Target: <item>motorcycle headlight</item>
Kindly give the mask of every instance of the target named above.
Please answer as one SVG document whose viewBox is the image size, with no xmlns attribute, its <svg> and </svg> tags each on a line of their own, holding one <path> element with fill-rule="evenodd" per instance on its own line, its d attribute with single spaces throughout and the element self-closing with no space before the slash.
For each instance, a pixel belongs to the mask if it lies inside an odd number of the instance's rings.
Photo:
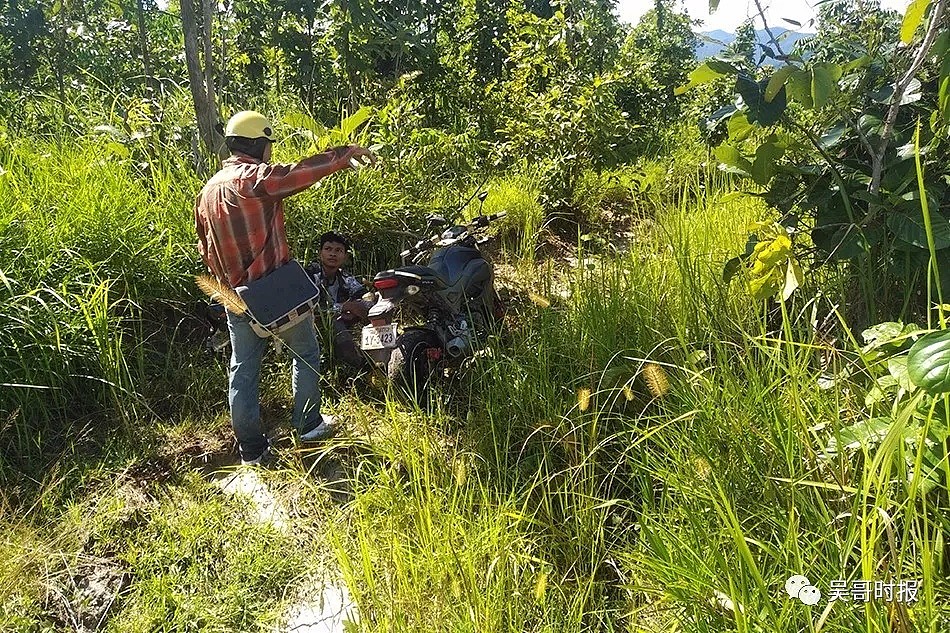
<svg viewBox="0 0 950 633">
<path fill-rule="evenodd" d="M 413 295 L 417 294 L 420 290 L 419 286 L 415 285 L 408 285 L 405 290 L 407 294 L 412 295 Z"/>
</svg>

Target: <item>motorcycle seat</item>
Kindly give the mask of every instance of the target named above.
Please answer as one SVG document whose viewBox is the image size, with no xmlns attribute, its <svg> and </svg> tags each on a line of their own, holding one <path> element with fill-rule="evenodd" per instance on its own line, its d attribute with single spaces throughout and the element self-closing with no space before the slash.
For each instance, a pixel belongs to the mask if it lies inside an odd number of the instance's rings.
<svg viewBox="0 0 950 633">
<path fill-rule="evenodd" d="M 437 271 L 429 267 L 420 265 L 410 265 L 397 268 L 393 271 L 398 275 L 401 273 L 419 277 L 420 281 L 425 282 L 433 283 L 440 289 L 448 287 L 448 280 L 441 274 Z"/>
</svg>

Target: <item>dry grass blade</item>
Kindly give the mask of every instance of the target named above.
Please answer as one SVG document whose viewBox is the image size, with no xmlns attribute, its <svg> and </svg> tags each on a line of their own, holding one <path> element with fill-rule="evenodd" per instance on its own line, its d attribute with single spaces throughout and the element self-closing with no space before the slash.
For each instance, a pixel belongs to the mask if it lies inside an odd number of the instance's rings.
<svg viewBox="0 0 950 633">
<path fill-rule="evenodd" d="M 226 309 L 235 314 L 242 315 L 247 310 L 247 306 L 236 292 L 232 289 L 226 286 L 213 277 L 205 274 L 196 276 L 196 283 L 201 290 L 212 299 L 221 303 Z"/>
</svg>

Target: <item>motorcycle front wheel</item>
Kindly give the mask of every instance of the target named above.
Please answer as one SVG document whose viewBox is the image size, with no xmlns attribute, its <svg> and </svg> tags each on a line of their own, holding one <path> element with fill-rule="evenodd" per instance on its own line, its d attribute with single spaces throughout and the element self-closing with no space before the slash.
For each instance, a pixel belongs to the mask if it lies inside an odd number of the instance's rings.
<svg viewBox="0 0 950 633">
<path fill-rule="evenodd" d="M 421 406 L 425 405 L 428 399 L 430 383 L 433 373 L 432 362 L 429 358 L 428 349 L 441 347 L 436 333 L 426 329 L 416 328 L 407 330 L 397 338 L 396 346 L 392 351 L 387 370 L 388 377 L 408 398 Z"/>
</svg>

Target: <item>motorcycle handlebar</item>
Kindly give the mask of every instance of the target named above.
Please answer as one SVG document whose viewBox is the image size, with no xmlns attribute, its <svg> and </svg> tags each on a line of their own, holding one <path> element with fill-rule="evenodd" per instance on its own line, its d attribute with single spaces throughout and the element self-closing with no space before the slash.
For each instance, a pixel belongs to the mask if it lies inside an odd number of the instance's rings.
<svg viewBox="0 0 950 633">
<path fill-rule="evenodd" d="M 418 241 L 415 245 L 401 252 L 399 257 L 405 258 L 411 255 L 425 250 L 434 246 L 439 238 L 435 237 Z"/>
<path fill-rule="evenodd" d="M 438 236 L 434 236 L 425 240 L 421 240 L 411 247 L 401 252 L 399 257 L 404 259 L 436 246 L 442 241 Z M 486 226 L 490 223 L 506 216 L 507 212 L 503 211 L 492 214 L 477 217 L 473 219 L 470 225 L 471 228 L 482 228 Z M 450 241 L 454 243 L 462 239 L 467 235 L 468 231 Z"/>
<path fill-rule="evenodd" d="M 506 216 L 507 212 L 503 211 L 492 214 L 480 216 L 478 216 L 472 220 L 472 225 L 478 228 L 486 227 L 490 223 Z"/>
</svg>

